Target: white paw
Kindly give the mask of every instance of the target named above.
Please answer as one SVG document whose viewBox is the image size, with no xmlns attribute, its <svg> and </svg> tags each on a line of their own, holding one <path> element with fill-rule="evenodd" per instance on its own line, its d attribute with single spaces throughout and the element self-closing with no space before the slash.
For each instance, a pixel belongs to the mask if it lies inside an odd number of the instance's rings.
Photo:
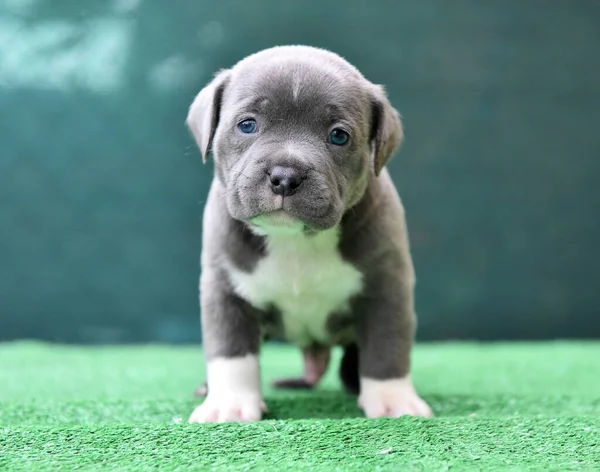
<svg viewBox="0 0 600 472">
<path fill-rule="evenodd" d="M 232 393 L 228 395 L 213 396 L 210 392 L 204 402 L 195 409 L 189 419 L 189 423 L 226 422 L 247 422 L 258 421 L 262 418 L 262 414 L 268 410 L 262 398 L 259 394 L 247 393 Z"/>
<path fill-rule="evenodd" d="M 208 393 L 204 402 L 195 409 L 189 419 L 189 423 L 224 422 L 248 422 L 260 420 L 267 409 L 261 394 L 259 365 L 257 355 L 248 355 L 243 357 L 233 358 L 218 358 L 212 359 L 208 362 L 207 377 Z"/>
<path fill-rule="evenodd" d="M 399 417 L 405 415 L 424 417 L 433 417 L 433 413 L 431 409 L 419 396 L 415 390 L 409 377 L 401 379 L 379 380 L 365 378 L 361 378 L 360 396 L 358 402 L 368 418 L 391 417 Z"/>
</svg>

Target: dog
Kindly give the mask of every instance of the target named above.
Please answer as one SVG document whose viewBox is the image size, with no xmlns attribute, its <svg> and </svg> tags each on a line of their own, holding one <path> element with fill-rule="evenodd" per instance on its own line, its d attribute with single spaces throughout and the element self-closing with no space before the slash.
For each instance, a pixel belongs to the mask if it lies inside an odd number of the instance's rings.
<svg viewBox="0 0 600 472">
<path fill-rule="evenodd" d="M 295 45 L 269 48 L 246 57 L 231 68 L 219 71 L 192 101 L 186 121 L 206 164 L 210 154 L 214 159 L 214 176 L 204 210 L 200 286 L 201 318 L 207 367 L 205 399 L 190 415 L 190 423 L 258 421 L 267 410 L 261 391 L 259 351 L 263 339 L 281 339 L 297 345 L 303 351 L 305 371 L 301 378 L 276 381 L 281 388 L 314 388 L 327 370 L 332 347 L 340 346 L 344 352 L 339 373 L 347 391 L 358 395 L 358 403 L 367 418 L 434 415 L 416 391 L 410 377 L 411 355 L 415 334 L 414 288 L 415 280 L 403 205 L 385 166 L 404 140 L 401 117 L 390 103 L 384 88 L 367 80 L 355 67 L 334 52 L 314 47 Z"/>
</svg>

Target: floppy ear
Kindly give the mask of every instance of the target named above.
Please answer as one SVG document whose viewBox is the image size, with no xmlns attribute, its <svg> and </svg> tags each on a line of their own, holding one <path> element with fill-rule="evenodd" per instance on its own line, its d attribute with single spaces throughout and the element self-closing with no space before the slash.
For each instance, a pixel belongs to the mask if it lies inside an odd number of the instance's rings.
<svg viewBox="0 0 600 472">
<path fill-rule="evenodd" d="M 203 162 L 206 163 L 212 147 L 212 143 L 219 120 L 222 99 L 224 90 L 229 82 L 230 74 L 228 70 L 223 70 L 217 74 L 213 80 L 198 93 L 189 109 L 186 123 L 193 135 L 201 152 L 203 158 Z"/>
<path fill-rule="evenodd" d="M 381 86 L 375 86 L 372 101 L 372 115 L 371 140 L 374 144 L 373 156 L 375 176 L 378 176 L 383 168 L 399 147 L 404 138 L 403 128 L 400 115 L 392 106 L 383 87 Z"/>
</svg>

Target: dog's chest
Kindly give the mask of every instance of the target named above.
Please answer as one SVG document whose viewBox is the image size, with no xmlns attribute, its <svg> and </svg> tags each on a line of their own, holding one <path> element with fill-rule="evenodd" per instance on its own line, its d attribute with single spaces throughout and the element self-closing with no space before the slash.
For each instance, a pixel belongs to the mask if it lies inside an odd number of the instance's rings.
<svg viewBox="0 0 600 472">
<path fill-rule="evenodd" d="M 311 236 L 288 234 L 269 236 L 267 242 L 267 254 L 250 274 L 233 269 L 229 272 L 236 292 L 254 306 L 260 309 L 276 308 L 280 314 L 285 336 L 288 340 L 302 346 L 317 342 L 327 343 L 331 339 L 327 325 L 330 315 L 348 311 L 350 299 L 362 289 L 362 274 L 351 264 L 343 260 L 338 250 L 338 230 L 334 229 Z"/>
</svg>

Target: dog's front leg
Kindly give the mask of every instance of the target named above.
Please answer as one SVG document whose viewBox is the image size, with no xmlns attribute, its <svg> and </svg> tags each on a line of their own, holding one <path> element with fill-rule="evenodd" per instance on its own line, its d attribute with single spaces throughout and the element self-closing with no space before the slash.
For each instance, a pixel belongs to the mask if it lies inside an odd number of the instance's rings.
<svg viewBox="0 0 600 472">
<path fill-rule="evenodd" d="M 362 306 L 358 332 L 360 385 L 359 404 L 368 418 L 387 417 L 398 417 L 406 415 L 429 417 L 433 416 L 431 409 L 418 395 L 412 383 L 410 375 L 410 360 L 414 337 L 416 321 L 413 308 L 413 300 L 412 285 L 393 277 L 379 284 Z"/>
<path fill-rule="evenodd" d="M 189 419 L 190 423 L 244 421 L 259 421 L 266 409 L 262 396 L 259 360 L 260 334 L 258 313 L 251 305 L 233 293 L 225 275 L 209 269 L 204 271 L 201 280 L 201 298 L 203 342 L 207 365 L 207 374 L 208 394 L 203 403 L 196 408 Z"/>
</svg>

